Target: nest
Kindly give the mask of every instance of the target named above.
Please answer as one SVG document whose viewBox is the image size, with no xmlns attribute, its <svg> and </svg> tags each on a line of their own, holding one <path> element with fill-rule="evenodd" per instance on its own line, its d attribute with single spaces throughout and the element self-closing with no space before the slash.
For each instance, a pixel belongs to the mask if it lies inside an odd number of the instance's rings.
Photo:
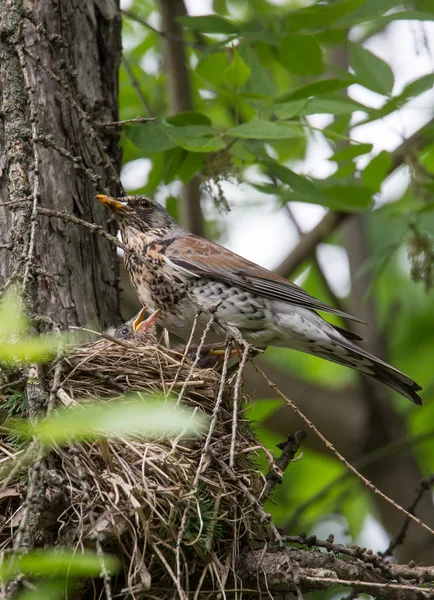
<svg viewBox="0 0 434 600">
<path fill-rule="evenodd" d="M 240 407 L 237 421 L 234 466 L 229 468 L 233 430 L 233 400 L 236 371 L 225 381 L 220 406 L 216 408 L 216 401 L 221 384 L 221 375 L 213 369 L 196 369 L 183 355 L 157 345 L 139 347 L 101 339 L 96 342 L 76 347 L 62 361 L 58 400 L 65 405 L 95 397 L 104 402 L 131 391 L 146 392 L 183 393 L 182 403 L 213 416 L 213 429 L 206 456 L 202 453 L 207 434 L 195 438 L 174 440 L 112 439 L 92 442 L 77 442 L 65 448 L 55 448 L 43 469 L 41 492 L 51 516 L 39 529 L 37 546 L 94 547 L 100 553 L 111 553 L 121 558 L 122 572 L 110 580 L 106 575 L 105 584 L 111 586 L 113 596 L 143 598 L 197 597 L 221 591 L 224 596 L 239 588 L 236 572 L 239 550 L 250 541 L 269 538 L 261 504 L 265 481 L 257 466 L 257 457 L 263 451 Z M 13 545 L 10 533 L 17 525 L 27 485 L 15 482 L 7 498 L 0 498 L 2 515 L 9 511 L 1 532 L 3 548 Z M 47 375 L 53 380 L 55 369 L 54 365 Z M 89 586 L 89 597 L 94 593 Z"/>
</svg>

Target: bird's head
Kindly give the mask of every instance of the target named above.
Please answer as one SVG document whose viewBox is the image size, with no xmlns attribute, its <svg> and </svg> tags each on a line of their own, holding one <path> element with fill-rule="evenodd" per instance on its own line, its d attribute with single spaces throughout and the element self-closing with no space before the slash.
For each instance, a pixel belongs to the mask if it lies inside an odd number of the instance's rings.
<svg viewBox="0 0 434 600">
<path fill-rule="evenodd" d="M 158 309 L 152 313 L 149 317 L 145 318 L 148 311 L 146 306 L 141 309 L 137 315 L 125 323 L 121 325 L 115 330 L 114 335 L 115 338 L 128 341 L 143 341 L 152 331 L 156 324 L 156 321 L 160 311 Z"/>
<path fill-rule="evenodd" d="M 143 195 L 127 196 L 116 198 L 106 195 L 99 194 L 95 197 L 105 206 L 115 213 L 117 219 L 121 227 L 121 229 L 131 227 L 140 231 L 145 232 L 150 230 L 163 228 L 167 229 L 175 227 L 179 229 L 179 225 L 159 203 Z"/>
</svg>

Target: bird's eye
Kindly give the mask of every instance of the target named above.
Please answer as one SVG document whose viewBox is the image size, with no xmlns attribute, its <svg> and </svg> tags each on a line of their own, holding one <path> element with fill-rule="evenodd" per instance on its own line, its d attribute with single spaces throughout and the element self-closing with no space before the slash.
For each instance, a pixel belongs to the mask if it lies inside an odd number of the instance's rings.
<svg viewBox="0 0 434 600">
<path fill-rule="evenodd" d="M 122 335 L 126 335 L 130 332 L 129 331 L 128 327 L 123 327 L 125 328 L 122 328 L 121 333 Z"/>
<path fill-rule="evenodd" d="M 145 198 L 140 201 L 140 207 L 146 210 L 148 210 L 152 208 L 152 202 L 148 199 Z"/>
</svg>

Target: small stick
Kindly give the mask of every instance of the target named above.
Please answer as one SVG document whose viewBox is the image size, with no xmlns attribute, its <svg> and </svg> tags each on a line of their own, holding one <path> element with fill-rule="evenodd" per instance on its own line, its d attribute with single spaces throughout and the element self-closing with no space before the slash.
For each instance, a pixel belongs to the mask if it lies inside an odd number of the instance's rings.
<svg viewBox="0 0 434 600">
<path fill-rule="evenodd" d="M 365 477 L 350 463 L 346 460 L 344 456 L 340 453 L 335 448 L 316 427 L 300 410 L 292 401 L 283 394 L 271 380 L 267 377 L 254 360 L 251 361 L 255 369 L 274 392 L 286 402 L 294 411 L 309 427 L 332 453 L 373 492 L 382 498 L 420 526 L 433 535 L 434 535 L 434 530 L 418 518 L 413 515 L 389 497 L 376 487 Z"/>
<path fill-rule="evenodd" d="M 281 456 L 275 461 L 275 465 L 271 468 L 266 476 L 266 484 L 264 492 L 265 499 L 270 496 L 277 484 L 281 484 L 283 479 L 283 475 L 286 469 L 297 453 L 302 442 L 306 439 L 307 435 L 305 431 L 299 430 L 293 434 L 289 435 L 287 441 L 277 444 L 277 446 L 282 452 Z"/>
</svg>

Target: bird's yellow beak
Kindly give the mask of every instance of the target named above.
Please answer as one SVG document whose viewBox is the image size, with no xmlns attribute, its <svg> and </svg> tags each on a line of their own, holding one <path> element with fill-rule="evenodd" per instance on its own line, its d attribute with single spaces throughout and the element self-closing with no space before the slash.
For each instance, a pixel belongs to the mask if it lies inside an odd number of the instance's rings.
<svg viewBox="0 0 434 600">
<path fill-rule="evenodd" d="M 124 211 L 126 207 L 126 204 L 110 196 L 99 194 L 100 195 L 96 195 L 96 199 L 102 203 L 103 205 L 112 210 L 116 212 L 117 211 Z"/>
</svg>

